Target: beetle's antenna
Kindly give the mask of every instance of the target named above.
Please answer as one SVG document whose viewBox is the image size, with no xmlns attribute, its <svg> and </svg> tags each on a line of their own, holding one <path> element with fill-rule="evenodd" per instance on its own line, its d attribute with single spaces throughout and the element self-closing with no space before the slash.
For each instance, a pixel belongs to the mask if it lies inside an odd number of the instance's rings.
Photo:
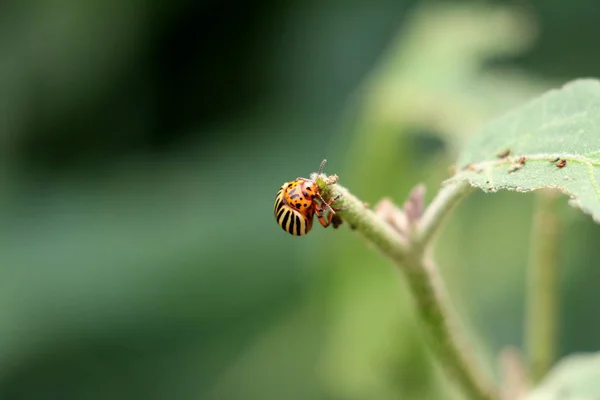
<svg viewBox="0 0 600 400">
<path fill-rule="evenodd" d="M 321 163 L 317 173 L 317 175 L 320 175 L 321 174 L 325 164 L 327 160 L 325 158 Z"/>
<path fill-rule="evenodd" d="M 319 192 L 317 190 L 317 195 L 320 200 L 329 210 L 332 214 L 336 214 L 334 209 L 330 206 L 330 203 L 334 203 L 335 201 L 341 197 L 341 194 L 337 196 L 329 202 L 329 203 L 325 201 Z M 327 160 L 325 158 L 321 163 L 315 178 L 314 179 L 320 175 L 321 175 L 322 171 Z M 333 176 L 336 180 L 331 182 L 334 184 L 337 180 L 337 176 Z"/>
</svg>

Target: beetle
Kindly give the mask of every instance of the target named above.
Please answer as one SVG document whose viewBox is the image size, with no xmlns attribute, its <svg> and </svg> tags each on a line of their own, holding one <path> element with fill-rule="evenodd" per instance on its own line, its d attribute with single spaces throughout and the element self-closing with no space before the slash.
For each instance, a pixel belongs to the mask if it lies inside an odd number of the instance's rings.
<svg viewBox="0 0 600 400">
<path fill-rule="evenodd" d="M 295 236 L 302 236 L 307 234 L 311 229 L 314 215 L 316 215 L 321 225 L 325 228 L 332 224 L 336 229 L 341 223 L 341 219 L 337 215 L 334 221 L 335 209 L 331 206 L 341 195 L 336 196 L 329 201 L 325 201 L 322 196 L 316 181 L 309 179 L 299 177 L 293 181 L 284 183 L 279 190 L 276 196 L 274 206 L 274 214 L 277 221 L 281 228 L 287 232 Z M 316 175 L 320 175 L 326 161 L 324 159 Z M 329 214 L 325 217 L 324 211 L 328 210 Z"/>
</svg>

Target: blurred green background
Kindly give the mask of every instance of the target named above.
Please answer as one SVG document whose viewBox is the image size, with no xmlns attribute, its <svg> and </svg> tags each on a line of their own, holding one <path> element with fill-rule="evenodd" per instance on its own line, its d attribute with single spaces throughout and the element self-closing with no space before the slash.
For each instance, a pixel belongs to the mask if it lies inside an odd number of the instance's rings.
<svg viewBox="0 0 600 400">
<path fill-rule="evenodd" d="M 34 0 L 0 2 L 0 139 L 2 223 L 0 247 L 0 399 L 329 399 L 334 400 L 462 398 L 441 374 L 425 347 L 403 279 L 382 256 L 346 227 L 325 230 L 317 225 L 308 237 L 291 237 L 278 227 L 271 212 L 274 196 L 282 183 L 311 173 L 327 157 L 326 172 L 339 174 L 341 183 L 372 205 L 385 195 L 400 203 L 414 184 L 426 182 L 431 199 L 467 137 L 485 121 L 547 89 L 577 77 L 599 75 L 600 8 L 596 1 L 434 2 L 390 0 L 360 1 L 117 1 Z M 479 337 L 477 350 L 495 372 L 497 352 L 508 345 L 522 346 L 523 304 L 532 196 L 512 193 L 475 194 L 463 203 L 439 237 L 437 255 L 452 296 L 468 327 Z M 589 218 L 566 206 L 562 257 L 560 355 L 600 348 L 598 241 L 600 231 Z"/>
</svg>

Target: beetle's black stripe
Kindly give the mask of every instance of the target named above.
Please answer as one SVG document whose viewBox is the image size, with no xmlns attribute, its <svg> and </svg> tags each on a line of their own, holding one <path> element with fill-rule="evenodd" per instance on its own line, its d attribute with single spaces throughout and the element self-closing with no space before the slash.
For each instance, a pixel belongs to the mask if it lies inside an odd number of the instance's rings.
<svg viewBox="0 0 600 400">
<path fill-rule="evenodd" d="M 297 213 L 293 212 L 290 212 L 290 216 L 289 229 L 287 229 L 288 232 L 294 235 L 296 218 L 295 215 Z"/>
<path fill-rule="evenodd" d="M 302 234 L 302 235 L 306 235 L 311 230 L 312 224 L 312 217 L 310 218 L 303 218 L 304 226 Z"/>
<path fill-rule="evenodd" d="M 299 236 L 301 235 L 301 219 L 298 214 L 297 216 L 296 214 L 295 218 L 296 226 L 296 235 Z"/>
<path fill-rule="evenodd" d="M 282 208 L 278 213 L 276 218 L 277 218 L 279 224 L 281 225 L 281 220 L 282 216 L 285 211 L 285 208 Z"/>
<path fill-rule="evenodd" d="M 291 211 L 287 211 L 286 209 L 286 212 L 285 212 L 282 220 L 280 225 L 281 225 L 282 228 L 287 231 L 290 232 L 287 228 L 287 225 L 288 219 L 291 213 Z"/>
<path fill-rule="evenodd" d="M 281 199 L 277 199 L 277 201 L 275 203 L 275 214 L 279 214 L 278 213 L 283 206 L 283 203 Z"/>
</svg>

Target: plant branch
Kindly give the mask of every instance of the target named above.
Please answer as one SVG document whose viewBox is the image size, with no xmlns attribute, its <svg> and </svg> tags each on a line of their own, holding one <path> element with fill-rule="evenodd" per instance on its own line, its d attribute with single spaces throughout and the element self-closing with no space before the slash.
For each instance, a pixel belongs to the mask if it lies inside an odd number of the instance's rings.
<svg viewBox="0 0 600 400">
<path fill-rule="evenodd" d="M 470 399 L 485 400 L 495 400 L 499 397 L 491 379 L 484 374 L 485 369 L 469 347 L 469 340 L 457 321 L 449 302 L 443 281 L 433 260 L 429 255 L 429 243 L 440 226 L 442 221 L 466 194 L 470 192 L 470 186 L 464 182 L 442 189 L 426 211 L 410 237 L 405 236 L 373 211 L 368 208 L 345 188 L 334 183 L 337 177 L 319 176 L 317 181 L 326 200 L 341 195 L 335 206 L 344 210 L 338 212 L 345 222 L 362 235 L 400 268 L 405 273 L 414 296 L 418 311 L 426 329 L 432 349 L 449 375 L 459 384 Z"/>
<path fill-rule="evenodd" d="M 558 284 L 558 265 L 561 230 L 560 220 L 556 212 L 559 194 L 548 190 L 542 190 L 537 193 L 537 209 L 533 217 L 531 236 L 531 255 L 528 266 L 526 324 L 526 346 L 531 372 L 531 378 L 535 381 L 539 381 L 548 371 L 556 355 L 557 328 Z"/>
<path fill-rule="evenodd" d="M 474 190 L 470 185 L 465 183 L 461 184 L 443 186 L 432 202 L 427 208 L 418 224 L 415 237 L 414 242 L 424 246 L 430 243 L 433 237 L 452 210 L 464 198 Z"/>
</svg>

